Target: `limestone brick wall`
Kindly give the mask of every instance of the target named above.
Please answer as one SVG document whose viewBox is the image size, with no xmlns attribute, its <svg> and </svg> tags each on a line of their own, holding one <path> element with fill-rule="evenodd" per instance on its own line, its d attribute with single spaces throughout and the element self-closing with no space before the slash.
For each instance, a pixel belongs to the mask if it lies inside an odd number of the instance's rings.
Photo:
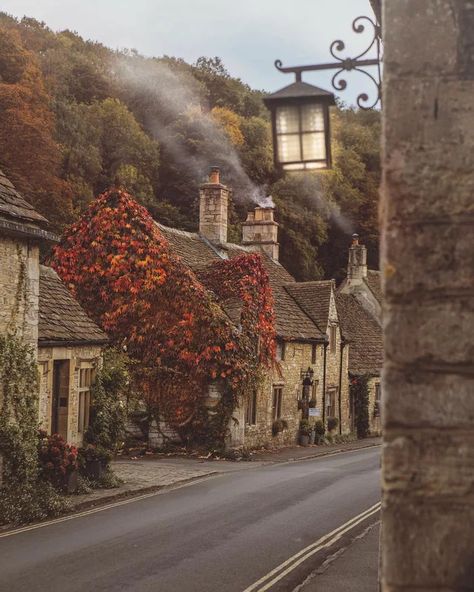
<svg viewBox="0 0 474 592">
<path fill-rule="evenodd" d="M 472 590 L 474 585 L 474 395 L 474 246 L 473 190 L 474 186 L 474 2 L 466 0 L 383 0 L 384 33 L 382 259 L 385 299 L 384 309 L 383 434 L 382 591 L 387 592 Z"/>
<path fill-rule="evenodd" d="M 0 331 L 4 333 L 9 330 L 16 329 L 26 342 L 30 344 L 36 352 L 38 335 L 39 270 L 39 247 L 25 239 L 19 239 L 2 236 L 0 240 Z M 25 285 L 20 285 L 23 278 Z"/>
<path fill-rule="evenodd" d="M 302 411 L 298 409 L 298 400 L 301 396 L 302 388 L 301 371 L 311 367 L 314 371 L 316 406 L 317 416 L 310 418 L 311 422 L 322 418 L 323 412 L 323 389 L 324 347 L 321 343 L 316 345 L 316 360 L 312 362 L 313 347 L 311 343 L 295 342 L 286 342 L 284 359 L 279 362 L 279 369 L 268 375 L 262 388 L 258 394 L 257 403 L 256 425 L 246 425 L 244 436 L 245 447 L 253 447 L 266 445 L 279 446 L 295 444 L 298 439 L 299 423 L 302 418 Z M 272 414 L 273 388 L 276 384 L 283 387 L 283 395 L 281 413 L 281 419 L 287 420 L 288 428 L 276 436 L 272 435 L 272 427 L 273 421 Z M 347 366 L 348 358 L 346 348 L 343 354 L 342 390 L 342 427 L 343 433 L 348 433 L 350 429 L 348 367 Z M 327 353 L 326 378 L 326 389 L 329 385 L 338 386 L 339 374 L 340 332 L 338 333 L 336 354 L 332 356 Z"/>
<path fill-rule="evenodd" d="M 52 416 L 53 382 L 53 368 L 54 360 L 69 360 L 69 395 L 68 406 L 67 439 L 68 443 L 76 445 L 82 445 L 82 435 L 78 433 L 78 412 L 79 398 L 78 393 L 80 368 L 91 364 L 97 367 L 101 358 L 101 348 L 97 346 L 51 347 L 40 347 L 38 351 L 38 362 L 40 377 L 39 420 L 42 427 L 50 433 Z"/>
</svg>

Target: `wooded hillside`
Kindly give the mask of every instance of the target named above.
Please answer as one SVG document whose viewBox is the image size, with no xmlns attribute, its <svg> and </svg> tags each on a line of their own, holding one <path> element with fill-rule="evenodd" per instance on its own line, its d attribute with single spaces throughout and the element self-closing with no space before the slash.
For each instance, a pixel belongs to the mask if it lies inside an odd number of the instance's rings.
<svg viewBox="0 0 474 592">
<path fill-rule="evenodd" d="M 57 231 L 76 219 L 92 199 L 114 184 L 120 184 L 148 208 L 154 217 L 164 224 L 195 231 L 198 220 L 198 188 L 211 164 L 221 166 L 223 180 L 235 190 L 231 216 L 231 240 L 239 241 L 239 224 L 253 200 L 270 193 L 275 199 L 280 227 L 281 261 L 298 280 L 343 277 L 350 234 L 357 231 L 368 248 L 370 266 L 377 267 L 378 254 L 377 207 L 380 172 L 378 112 L 359 112 L 341 107 L 333 112 L 334 169 L 324 173 L 280 176 L 273 167 L 269 118 L 262 102 L 262 94 L 230 75 L 219 58 L 199 58 L 194 65 L 173 57 L 145 58 L 133 50 L 117 52 L 82 38 L 71 31 L 53 32 L 43 23 L 27 18 L 18 21 L 0 12 L 0 166 L 30 202 L 49 218 Z"/>
</svg>

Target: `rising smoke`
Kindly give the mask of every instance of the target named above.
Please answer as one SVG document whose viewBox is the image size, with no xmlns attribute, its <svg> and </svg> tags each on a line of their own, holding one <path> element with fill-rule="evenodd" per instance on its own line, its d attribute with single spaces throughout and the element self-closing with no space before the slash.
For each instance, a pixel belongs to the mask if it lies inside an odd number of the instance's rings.
<svg viewBox="0 0 474 592">
<path fill-rule="evenodd" d="M 204 176 L 212 164 L 223 168 L 223 177 L 232 188 L 234 199 L 242 203 L 252 202 L 265 207 L 274 207 L 273 199 L 266 195 L 265 188 L 256 186 L 246 174 L 237 151 L 205 105 L 206 101 L 201 84 L 186 70 L 174 62 L 172 67 L 162 60 L 140 58 L 136 55 L 131 59 L 123 56 L 116 59 L 112 67 L 113 73 L 128 96 L 129 101 L 140 103 L 145 126 L 168 152 L 179 167 L 198 184 L 204 180 Z M 319 176 L 311 173 L 296 173 L 298 180 L 295 184 L 302 193 L 310 206 L 324 218 L 331 221 L 348 234 L 353 232 L 352 224 L 341 212 L 337 205 L 326 198 Z M 176 126 L 176 122 L 181 122 L 183 130 Z M 194 148 L 193 141 L 198 148 Z"/>
<path fill-rule="evenodd" d="M 121 84 L 128 94 L 147 106 L 145 125 L 155 138 L 170 153 L 177 164 L 198 182 L 203 181 L 203 176 L 211 165 L 217 165 L 222 167 L 226 179 L 232 183 L 235 198 L 241 201 L 251 201 L 258 204 L 265 197 L 264 190 L 253 183 L 244 170 L 237 152 L 230 142 L 225 133 L 212 116 L 209 109 L 203 109 L 202 87 L 189 73 L 171 67 L 164 62 L 156 60 L 140 60 L 135 56 L 132 61 L 122 57 L 116 60 L 113 69 Z M 198 142 L 202 138 L 201 149 L 195 150 L 189 142 L 189 135 Z M 179 121 L 186 129 L 186 133 L 182 133 L 171 123 Z"/>
</svg>

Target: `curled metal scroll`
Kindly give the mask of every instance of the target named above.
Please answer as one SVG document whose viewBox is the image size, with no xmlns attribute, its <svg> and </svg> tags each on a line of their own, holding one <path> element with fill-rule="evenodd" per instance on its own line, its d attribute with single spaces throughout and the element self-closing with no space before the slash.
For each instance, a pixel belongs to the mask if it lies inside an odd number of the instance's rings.
<svg viewBox="0 0 474 592">
<path fill-rule="evenodd" d="M 356 101 L 359 108 L 369 110 L 382 101 L 381 92 L 381 36 L 380 26 L 369 17 L 365 16 L 360 16 L 353 20 L 352 27 L 353 31 L 358 34 L 364 33 L 368 25 L 372 28 L 372 35 L 366 48 L 355 57 L 344 57 L 340 55 L 346 48 L 345 42 L 339 39 L 332 42 L 330 46 L 330 53 L 336 61 L 331 63 L 291 67 L 284 67 L 281 60 L 275 60 L 275 67 L 280 71 L 286 73 L 293 72 L 296 76 L 296 80 L 301 81 L 302 72 L 308 71 L 331 70 L 337 70 L 331 81 L 332 87 L 337 91 L 345 91 L 348 85 L 346 79 L 341 76 L 345 71 L 356 71 L 367 76 L 376 89 L 375 97 L 371 100 L 367 92 L 360 93 Z M 370 66 L 377 66 L 377 72 L 375 76 L 368 72 L 365 68 Z M 369 58 L 368 55 L 372 50 L 376 50 L 376 58 Z"/>
<path fill-rule="evenodd" d="M 333 75 L 331 83 L 334 89 L 338 91 L 344 91 L 347 87 L 347 80 L 339 76 L 345 71 L 356 71 L 365 75 L 369 78 L 374 85 L 376 90 L 376 97 L 371 101 L 369 101 L 369 95 L 365 92 L 358 95 L 356 101 L 359 108 L 368 110 L 376 106 L 379 101 L 381 102 L 381 80 L 380 61 L 381 57 L 380 50 L 380 26 L 369 17 L 365 16 L 359 16 L 352 22 L 352 28 L 355 33 L 360 34 L 364 33 L 368 22 L 371 27 L 373 34 L 367 47 L 355 57 L 343 57 L 339 54 L 344 51 L 346 46 L 343 40 L 336 40 L 331 43 L 330 52 L 334 59 L 340 62 L 340 69 Z M 362 65 L 367 65 L 363 59 L 374 47 L 377 54 L 377 79 L 367 71 L 361 68 Z"/>
</svg>

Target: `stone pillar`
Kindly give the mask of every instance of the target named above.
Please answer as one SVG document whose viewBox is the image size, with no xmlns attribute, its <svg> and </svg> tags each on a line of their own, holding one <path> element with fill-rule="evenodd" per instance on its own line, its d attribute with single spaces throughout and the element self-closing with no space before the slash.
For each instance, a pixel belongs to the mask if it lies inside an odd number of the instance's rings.
<svg viewBox="0 0 474 592">
<path fill-rule="evenodd" d="M 212 167 L 210 171 L 208 182 L 200 186 L 200 196 L 199 233 L 210 241 L 218 244 L 227 242 L 228 209 L 229 199 L 229 191 L 227 187 L 220 183 L 220 173 L 218 167 Z"/>
<path fill-rule="evenodd" d="M 383 178 L 381 211 L 382 225 L 382 263 L 385 297 L 384 323 L 385 354 L 383 394 L 384 447 L 383 462 L 382 591 L 474 590 L 474 246 L 474 3 L 470 0 L 384 0 Z"/>
<path fill-rule="evenodd" d="M 242 231 L 243 235 L 242 242 L 245 245 L 254 247 L 266 253 L 273 260 L 278 261 L 279 257 L 278 230 L 278 224 L 274 219 L 274 207 L 262 207 L 258 206 L 252 211 L 248 212 L 247 219 L 242 225 Z"/>
</svg>

